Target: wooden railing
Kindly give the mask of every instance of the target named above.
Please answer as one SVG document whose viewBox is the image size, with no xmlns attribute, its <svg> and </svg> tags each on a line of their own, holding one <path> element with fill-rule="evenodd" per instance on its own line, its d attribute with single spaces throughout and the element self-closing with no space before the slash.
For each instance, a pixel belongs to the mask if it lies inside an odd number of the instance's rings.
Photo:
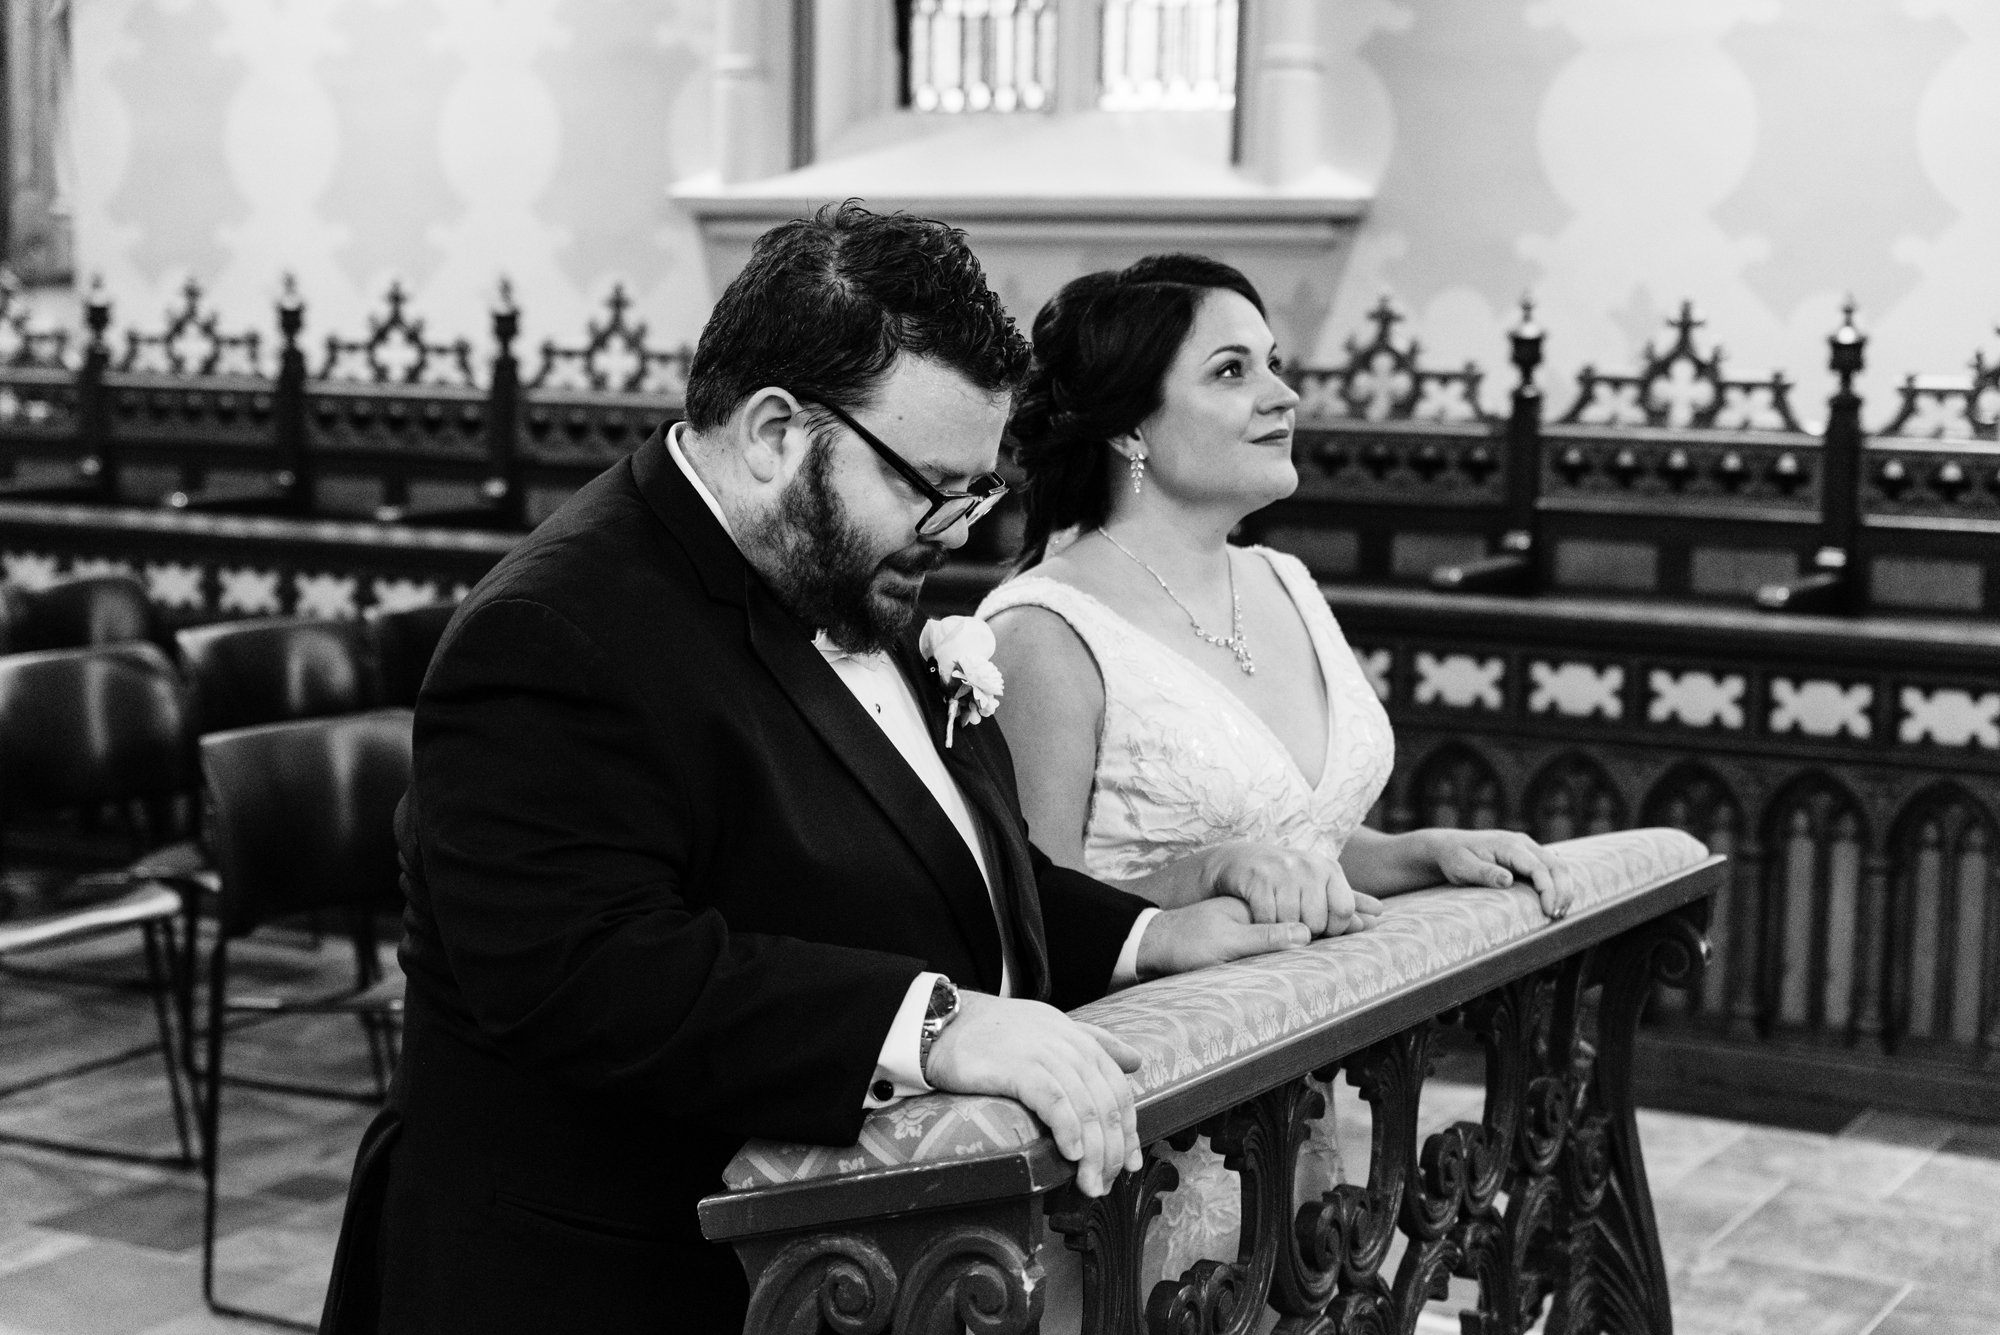
<svg viewBox="0 0 2000 1335">
<path fill-rule="evenodd" d="M 1802 425 L 1786 375 L 1733 376 L 1688 306 L 1629 374 L 1584 369 L 1563 412 L 1547 412 L 1538 378 L 1545 335 L 1528 310 L 1509 338 L 1514 380 L 1505 414 L 1491 411 L 1480 367 L 1427 367 L 1386 298 L 1340 364 L 1299 370 L 1298 492 L 1251 519 L 1245 533 L 1297 552 L 1327 581 L 1529 594 L 1551 592 L 1764 606 L 1775 610 L 1987 617 L 2000 611 L 2000 365 L 1975 352 L 1969 375 L 1910 375 L 1893 412 L 1871 438 L 1855 383 L 1867 346 L 1851 312 L 1829 339 L 1837 385 L 1822 428 Z M 492 316 L 490 353 L 434 337 L 395 287 L 363 336 L 306 345 L 304 303 L 290 291 L 277 307 L 275 339 L 223 330 L 192 284 L 161 330 L 111 335 L 109 303 L 88 299 L 82 332 L 38 329 L 0 282 L 0 498 L 522 532 L 583 483 L 680 410 L 689 352 L 654 348 L 620 292 L 574 347 L 547 341 L 525 365 L 515 352 L 521 314 L 505 296 Z M 967 559 L 1001 561 L 1019 538 L 1019 514 L 1005 508 L 974 532 Z"/>
<path fill-rule="evenodd" d="M 1510 340 L 1516 379 L 1506 416 L 1492 415 L 1480 398 L 1481 370 L 1425 368 L 1415 344 L 1395 338 L 1396 312 L 1383 302 L 1371 341 L 1350 340 L 1343 364 L 1299 372 L 1298 492 L 1252 519 L 1250 533 L 1301 555 L 1326 580 L 1485 592 L 1551 592 L 1757 605 L 1774 610 L 1855 613 L 1869 610 L 1980 617 L 2000 611 L 2000 368 L 1975 352 L 1969 375 L 1909 377 L 1895 412 L 1871 438 L 1855 384 L 1867 347 L 1852 311 L 1829 339 L 1829 366 L 1838 380 L 1823 427 L 1809 432 L 1795 414 L 1792 383 L 1779 371 L 1757 379 L 1724 374 L 1722 350 L 1699 340 L 1700 320 L 1684 305 L 1663 351 L 1650 345 L 1630 375 L 1583 369 L 1568 407 L 1551 421 L 1537 377 L 1545 335 L 1527 307 Z"/>
<path fill-rule="evenodd" d="M 1530 896 L 1483 890 L 1432 891 L 1396 901 L 1376 932 L 1137 987 L 1075 1013 L 1127 1039 L 1144 1055 L 1137 1112 L 1147 1161 L 1094 1201 L 1073 1189 L 1070 1169 L 1019 1104 L 931 1095 L 873 1114 L 860 1144 L 846 1151 L 750 1144 L 724 1174 L 733 1189 L 702 1202 L 705 1234 L 734 1244 L 753 1285 L 748 1332 L 980 1330 L 1243 1334 L 1276 1309 L 1286 1331 L 1408 1331 L 1454 1275 L 1477 1280 L 1479 1297 L 1462 1328 L 1515 1335 L 1547 1312 L 1548 1331 L 1669 1332 L 1670 1300 L 1631 1101 L 1634 1029 L 1654 986 L 1693 986 L 1701 971 L 1705 898 L 1723 879 L 1723 862 L 1672 831 L 1636 831 L 1571 846 L 1589 884 L 1584 907 L 1560 924 L 1543 922 Z M 1239 1251 L 1156 1281 L 1145 1269 L 1146 1237 L 1177 1177 L 1163 1151 L 1204 1137 L 1239 1176 L 1243 1219 Z M 1346 1077 L 1369 1107 L 1373 1129 L 1365 1177 L 1296 1201 L 1294 1172 L 1313 1120 L 1329 1112 L 1311 1077 Z M 1487 1052 L 1484 1115 L 1420 1138 L 1418 1108 L 1433 1042 L 1444 1024 L 1468 1030 Z M 1084 1262 L 1081 1312 L 1046 1313 L 1042 1280 L 1044 1223 Z"/>
<path fill-rule="evenodd" d="M 490 322 L 494 349 L 482 365 L 466 340 L 435 340 L 394 285 L 362 338 L 328 335 L 315 367 L 304 337 L 305 305 L 289 286 L 277 309 L 276 357 L 267 357 L 256 331 L 224 332 L 191 281 L 180 306 L 157 332 L 127 331 L 121 352 L 110 335 L 110 303 L 95 293 L 87 300 L 80 347 L 65 332 L 38 331 L 0 286 L 0 463 L 0 495 L 65 502 L 523 531 L 548 514 L 582 484 L 680 412 L 688 352 L 653 348 L 620 290 L 577 346 L 544 343 L 531 373 L 514 354 L 520 314 L 505 293 Z"/>
</svg>

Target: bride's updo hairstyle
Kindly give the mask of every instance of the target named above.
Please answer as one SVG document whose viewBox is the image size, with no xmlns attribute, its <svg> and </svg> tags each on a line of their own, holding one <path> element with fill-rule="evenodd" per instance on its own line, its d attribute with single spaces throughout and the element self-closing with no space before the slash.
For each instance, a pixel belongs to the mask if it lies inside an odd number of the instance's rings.
<svg viewBox="0 0 2000 1335">
<path fill-rule="evenodd" d="M 1161 407 L 1165 375 L 1192 327 L 1201 300 L 1211 289 L 1237 292 L 1264 314 L 1266 308 L 1254 286 L 1236 268 L 1196 254 L 1149 255 L 1123 270 L 1094 272 L 1067 283 L 1039 312 L 1033 327 L 1034 368 L 1026 387 L 1018 393 L 1008 429 L 1018 463 L 1026 475 L 1023 496 L 1026 524 L 1018 568 L 1027 569 L 1044 558 L 1051 535 L 1075 526 L 1096 527 L 1108 517 L 1112 477 L 1110 441 L 1134 431 Z"/>
</svg>

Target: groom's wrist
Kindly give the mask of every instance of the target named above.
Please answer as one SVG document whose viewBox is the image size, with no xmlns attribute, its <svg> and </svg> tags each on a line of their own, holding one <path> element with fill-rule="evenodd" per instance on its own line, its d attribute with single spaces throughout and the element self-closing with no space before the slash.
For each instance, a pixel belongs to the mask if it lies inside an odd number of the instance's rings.
<svg viewBox="0 0 2000 1335">
<path fill-rule="evenodd" d="M 924 1077 L 922 1043 L 923 1023 L 936 982 L 944 975 L 925 971 L 913 979 L 884 1039 L 864 1100 L 864 1108 L 879 1108 L 907 1097 L 930 1092 L 932 1088 Z"/>
</svg>

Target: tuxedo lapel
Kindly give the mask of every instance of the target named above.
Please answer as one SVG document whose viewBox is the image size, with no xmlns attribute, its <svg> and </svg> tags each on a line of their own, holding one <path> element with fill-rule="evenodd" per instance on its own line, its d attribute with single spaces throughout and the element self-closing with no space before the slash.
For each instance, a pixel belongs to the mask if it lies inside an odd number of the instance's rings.
<svg viewBox="0 0 2000 1335">
<path fill-rule="evenodd" d="M 980 966 L 979 989 L 997 993 L 1001 979 L 1001 944 L 992 906 L 974 856 L 926 786 L 834 672 L 797 623 L 761 586 L 752 589 L 746 605 L 752 647 L 797 709 L 915 851 L 938 886 Z"/>
<path fill-rule="evenodd" d="M 811 643 L 810 633 L 776 602 L 668 453 L 663 426 L 630 457 L 638 488 L 689 557 L 711 599 L 743 608 L 751 647 L 795 707 L 919 858 L 938 888 L 979 965 L 978 988 L 997 993 L 1001 979 L 1002 947 L 992 905 L 972 852 L 924 784 Z M 928 722 L 934 713 L 935 690 L 916 691 Z"/>
<path fill-rule="evenodd" d="M 991 726 L 991 721 L 954 728 L 954 746 L 944 746 L 948 703 L 933 672 L 907 637 L 896 646 L 896 660 L 913 688 L 945 767 L 988 834 L 997 857 L 988 869 L 1005 907 L 1014 949 L 1014 995 L 1031 999 L 1047 999 L 1050 974 L 1045 933 L 1027 838 L 1017 808 L 1007 800 L 993 776 L 989 752 L 971 738 L 972 727 Z"/>
</svg>

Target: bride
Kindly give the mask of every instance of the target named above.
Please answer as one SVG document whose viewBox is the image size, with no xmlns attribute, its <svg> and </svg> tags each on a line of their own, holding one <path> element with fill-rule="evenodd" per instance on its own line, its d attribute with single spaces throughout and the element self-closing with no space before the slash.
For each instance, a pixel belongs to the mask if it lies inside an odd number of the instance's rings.
<svg viewBox="0 0 2000 1335">
<path fill-rule="evenodd" d="M 1539 845 L 1515 832 L 1430 829 L 1389 836 L 1361 824 L 1387 782 L 1394 756 L 1390 722 L 1305 566 L 1285 553 L 1226 541 L 1243 518 L 1296 489 L 1291 436 L 1298 395 L 1284 382 L 1259 293 L 1238 270 L 1196 255 L 1162 255 L 1072 281 L 1039 312 L 1032 334 L 1037 367 L 1009 425 L 1026 482 L 1027 533 L 1019 572 L 984 600 L 1007 690 L 997 716 L 1015 760 L 1022 806 L 1037 845 L 1057 862 L 1158 899 L 1181 880 L 1157 874 L 1181 860 L 1240 859 L 1279 851 L 1295 865 L 1251 906 L 1258 921 L 1305 920 L 1318 931 L 1366 925 L 1376 898 L 1442 883 L 1503 887 L 1528 881 L 1551 917 L 1568 911 L 1569 877 Z M 1173 1157 L 1181 1178 L 1148 1242 L 1149 1279 L 1176 1279 L 1199 1257 L 1235 1260 L 1240 1211 L 1236 1175 L 1200 1143 Z M 1328 1116 L 1302 1159 L 1297 1189 L 1306 1200 L 1339 1181 L 1339 1157 Z M 1078 1277 L 1073 1255 L 1045 1246 L 1053 1312 Z M 1326 886 L 1328 907 L 1284 901 L 1298 884 Z"/>
</svg>

